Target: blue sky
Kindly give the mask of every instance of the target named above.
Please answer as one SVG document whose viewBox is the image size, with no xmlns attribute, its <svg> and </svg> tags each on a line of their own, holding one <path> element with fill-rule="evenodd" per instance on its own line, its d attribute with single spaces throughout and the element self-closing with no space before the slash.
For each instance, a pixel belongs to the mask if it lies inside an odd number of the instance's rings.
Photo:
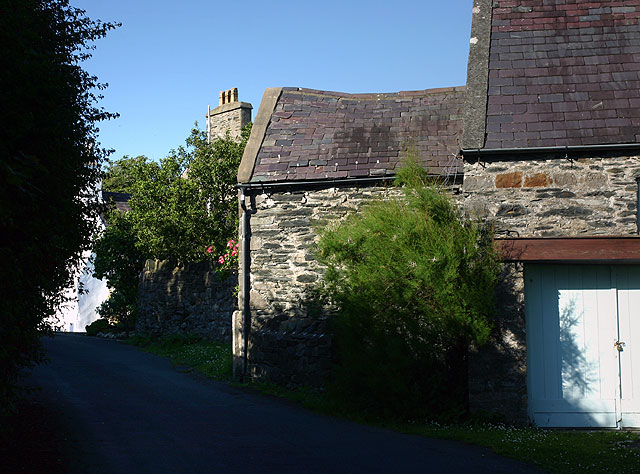
<svg viewBox="0 0 640 474">
<path fill-rule="evenodd" d="M 149 0 L 70 0 L 71 5 L 85 9 L 89 18 L 122 22 L 122 26 L 97 42 L 94 57 L 84 64 L 85 69 L 109 85 L 100 104 L 107 110 L 120 113 L 120 118 L 99 124 L 101 145 L 116 150 L 111 158 L 144 155 L 157 160 L 184 143 L 195 121 L 203 128 L 207 106 L 217 107 L 219 91 L 235 87 L 239 88 L 239 100 L 252 103 L 255 118 L 265 87 L 286 86 L 348 92 L 390 92 L 462 85 L 466 82 L 466 67 L 469 44 L 472 0 L 451 0 L 444 2 L 399 0 L 395 1 L 326 0 L 322 1 L 266 1 L 220 2 L 212 0 L 155 1 Z"/>
</svg>

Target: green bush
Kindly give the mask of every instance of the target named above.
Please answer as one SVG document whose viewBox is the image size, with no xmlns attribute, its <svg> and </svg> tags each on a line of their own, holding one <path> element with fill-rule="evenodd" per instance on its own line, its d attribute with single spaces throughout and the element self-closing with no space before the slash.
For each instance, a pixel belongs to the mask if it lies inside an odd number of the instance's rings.
<svg viewBox="0 0 640 474">
<path fill-rule="evenodd" d="M 407 165 L 399 171 L 397 182 L 405 186 L 405 197 L 375 202 L 340 223 L 331 224 L 320 231 L 318 260 L 327 266 L 323 291 L 338 312 L 332 323 L 336 361 L 332 384 L 334 394 L 353 403 L 360 410 L 385 417 L 417 418 L 453 418 L 465 412 L 467 395 L 467 353 L 469 345 L 485 343 L 489 335 L 494 307 L 494 288 L 500 265 L 493 250 L 491 233 L 478 223 L 465 219 L 442 187 L 430 182 L 426 172 L 413 160 L 408 160 Z"/>
<path fill-rule="evenodd" d="M 112 331 L 116 328 L 111 325 L 107 319 L 99 319 L 88 325 L 84 327 L 88 336 L 95 336 L 99 333 L 104 332 L 108 332 Z"/>
</svg>

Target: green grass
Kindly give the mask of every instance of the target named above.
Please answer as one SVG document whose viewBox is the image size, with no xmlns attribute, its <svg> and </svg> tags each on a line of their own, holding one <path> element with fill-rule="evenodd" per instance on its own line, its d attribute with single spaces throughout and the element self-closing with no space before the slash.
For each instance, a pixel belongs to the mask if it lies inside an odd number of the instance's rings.
<svg viewBox="0 0 640 474">
<path fill-rule="evenodd" d="M 392 428 L 406 433 L 432 437 L 456 440 L 488 447 L 498 454 L 520 460 L 537 466 L 552 473 L 627 473 L 640 472 L 640 438 L 637 433 L 614 431 L 550 430 L 526 427 L 512 427 L 500 424 L 481 424 L 465 426 L 445 426 L 433 424 L 409 424 L 390 426 Z"/>
<path fill-rule="evenodd" d="M 606 431 L 546 430 L 527 427 L 514 427 L 497 423 L 484 423 L 443 425 L 436 423 L 403 423 L 374 422 L 379 426 L 410 434 L 438 438 L 456 440 L 489 448 L 498 454 L 532 464 L 550 473 L 625 473 L 640 472 L 640 436 L 633 432 Z M 154 340 L 147 337 L 136 336 L 128 341 L 144 350 L 167 358 L 176 365 L 188 367 L 213 379 L 232 382 L 232 357 L 230 344 L 225 344 L 202 340 L 196 336 L 175 335 Z M 252 389 L 263 394 L 285 398 L 317 412 L 351 419 L 358 422 L 365 422 L 366 418 L 361 414 L 348 410 L 326 394 L 306 388 L 292 391 L 272 383 L 234 383 L 234 385 Z"/>
<path fill-rule="evenodd" d="M 204 340 L 194 335 L 183 335 L 178 334 L 155 339 L 143 336 L 135 336 L 126 341 L 150 353 L 168 358 L 174 365 L 188 367 L 213 379 L 222 381 L 231 380 L 232 374 L 232 353 L 230 344 Z"/>
</svg>

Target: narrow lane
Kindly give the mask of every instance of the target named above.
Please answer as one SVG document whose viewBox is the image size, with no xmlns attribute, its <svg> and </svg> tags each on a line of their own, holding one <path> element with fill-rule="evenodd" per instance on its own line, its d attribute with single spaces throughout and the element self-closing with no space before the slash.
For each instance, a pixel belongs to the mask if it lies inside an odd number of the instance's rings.
<svg viewBox="0 0 640 474">
<path fill-rule="evenodd" d="M 401 434 L 312 413 L 280 400 L 253 394 L 202 378 L 180 372 L 163 359 L 117 342 L 78 335 L 63 334 L 43 341 L 51 363 L 34 368 L 27 381 L 42 388 L 38 395 L 43 404 L 64 415 L 72 471 L 99 473 L 419 473 L 455 472 L 498 473 L 539 472 L 524 464 L 499 457 L 484 449 L 444 440 L 435 440 Z"/>
</svg>

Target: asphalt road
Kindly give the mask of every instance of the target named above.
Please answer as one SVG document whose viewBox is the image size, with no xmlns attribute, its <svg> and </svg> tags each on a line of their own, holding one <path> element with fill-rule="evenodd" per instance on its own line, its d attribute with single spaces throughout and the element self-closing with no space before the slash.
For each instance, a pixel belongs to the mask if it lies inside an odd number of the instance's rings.
<svg viewBox="0 0 640 474">
<path fill-rule="evenodd" d="M 64 455 L 69 458 L 64 470 L 81 473 L 362 473 L 502 473 L 539 472 L 524 464 L 499 457 L 484 449 L 449 441 L 410 436 L 312 413 L 284 401 L 251 393 L 180 371 L 163 359 L 114 341 L 67 334 L 43 341 L 51 363 L 34 368 L 27 381 L 42 388 L 36 395 L 39 403 L 53 413 L 64 438 Z"/>
</svg>

